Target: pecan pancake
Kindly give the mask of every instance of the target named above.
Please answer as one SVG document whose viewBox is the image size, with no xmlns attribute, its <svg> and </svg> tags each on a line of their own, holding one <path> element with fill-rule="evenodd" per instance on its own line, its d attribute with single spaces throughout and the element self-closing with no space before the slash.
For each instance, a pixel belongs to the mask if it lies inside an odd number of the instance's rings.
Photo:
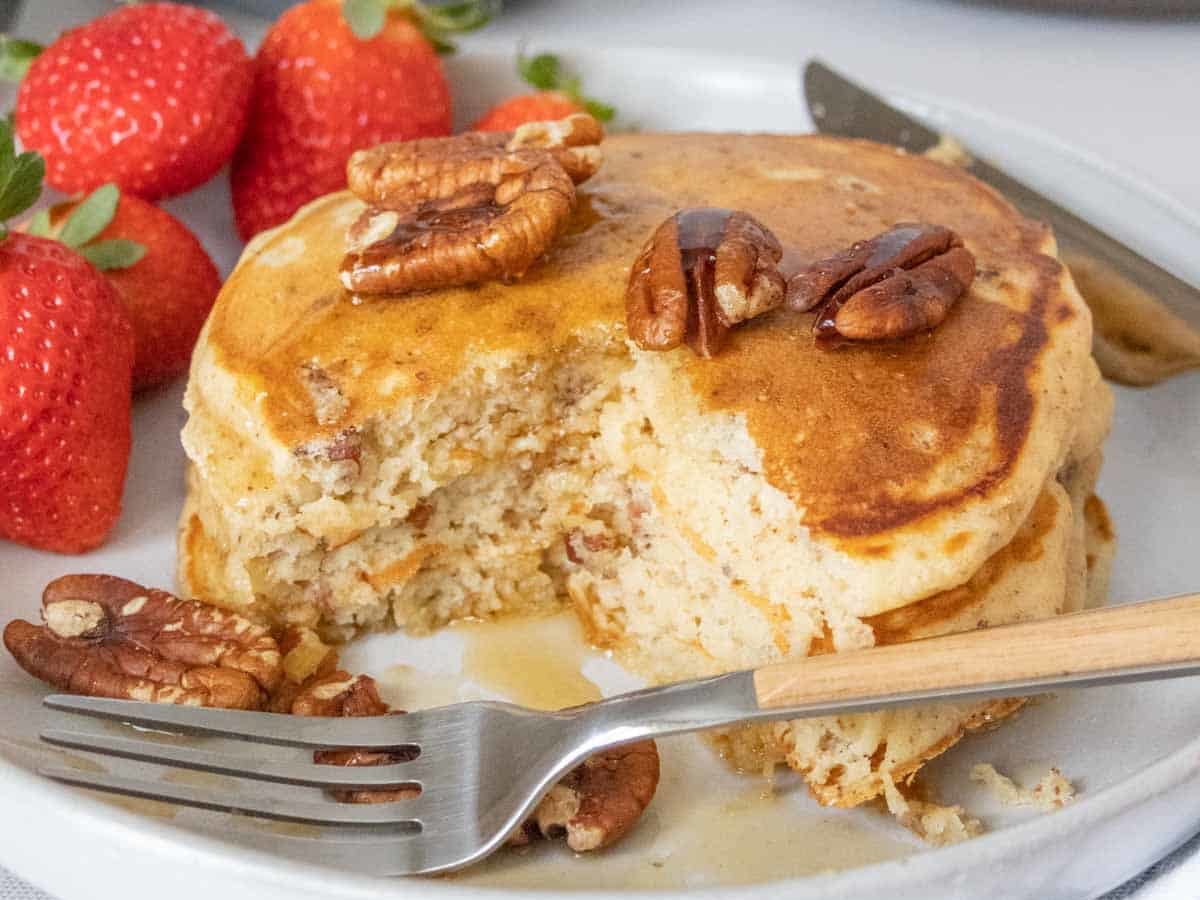
<svg viewBox="0 0 1200 900">
<path fill-rule="evenodd" d="M 603 168 L 581 187 L 563 236 L 519 279 L 391 297 L 350 295 L 339 281 L 346 232 L 364 205 L 346 193 L 320 199 L 250 245 L 216 305 L 193 359 L 184 442 L 192 466 L 180 537 L 180 577 L 186 589 L 267 621 L 311 625 L 337 635 L 388 623 L 420 631 L 463 617 L 573 603 L 600 641 L 652 678 L 665 679 L 872 643 L 885 616 L 927 606 L 922 634 L 1053 613 L 1079 602 L 1085 588 L 1083 515 L 1112 405 L 1089 353 L 1092 323 L 1045 229 L 1022 218 L 999 195 L 956 169 L 877 145 L 819 137 L 641 134 L 606 140 Z M 908 221 L 949 228 L 976 262 L 966 293 L 899 339 L 819 348 L 813 334 L 814 313 L 771 302 L 729 331 L 708 359 L 688 349 L 644 350 L 629 340 L 624 312 L 631 267 L 660 225 L 682 209 L 714 207 L 745 212 L 778 239 L 785 276 Z M 819 765 L 800 728 L 771 740 L 827 802 L 857 802 L 877 792 L 885 771 L 902 778 L 970 727 L 1010 708 L 977 703 L 922 719 L 889 718 L 879 744 L 824 738 L 859 761 Z M 1040 534 L 1037 552 L 1003 555 L 1030 528 Z M 973 585 L 975 599 L 956 606 L 943 598 Z"/>
</svg>

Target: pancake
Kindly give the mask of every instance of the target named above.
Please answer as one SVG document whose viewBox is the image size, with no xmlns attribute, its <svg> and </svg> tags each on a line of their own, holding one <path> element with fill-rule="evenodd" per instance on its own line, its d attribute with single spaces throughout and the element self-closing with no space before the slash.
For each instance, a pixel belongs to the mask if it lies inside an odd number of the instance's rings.
<svg viewBox="0 0 1200 900">
<path fill-rule="evenodd" d="M 868 143 L 812 136 L 641 134 L 607 140 L 603 170 L 585 185 L 566 236 L 521 280 L 398 298 L 352 297 L 338 283 L 344 231 L 363 207 L 347 193 L 322 198 L 251 243 L 220 295 L 194 355 L 187 395 L 188 496 L 180 528 L 180 580 L 185 591 L 266 621 L 313 625 L 336 637 L 379 625 L 428 631 L 457 618 L 574 605 L 594 637 L 652 680 L 665 680 L 874 643 L 884 617 L 928 604 L 928 633 L 1051 614 L 1082 602 L 1087 586 L 1084 516 L 1112 406 L 1090 356 L 1091 320 L 1045 229 L 1021 218 L 999 195 L 954 168 Z M 787 249 L 784 267 L 828 255 L 904 220 L 953 227 L 978 260 L 976 282 L 936 330 L 901 341 L 826 351 L 813 347 L 810 314 L 777 311 L 736 329 L 716 358 L 640 351 L 625 339 L 624 292 L 631 264 L 652 230 L 676 209 L 716 205 L 747 211 L 769 225 Z M 889 756 L 876 760 L 900 777 L 973 725 L 1011 710 L 1012 704 L 984 704 L 887 718 Z M 854 774 L 845 762 L 840 775 L 808 778 L 824 802 L 858 802 L 880 789 L 879 766 Z M 792 766 L 812 772 L 799 725 L 772 739 Z M 949 611 L 937 598 L 957 591 L 976 598 Z M 1032 528 L 1041 550 L 1018 554 Z M 820 777 L 839 789 L 821 794 Z"/>
</svg>

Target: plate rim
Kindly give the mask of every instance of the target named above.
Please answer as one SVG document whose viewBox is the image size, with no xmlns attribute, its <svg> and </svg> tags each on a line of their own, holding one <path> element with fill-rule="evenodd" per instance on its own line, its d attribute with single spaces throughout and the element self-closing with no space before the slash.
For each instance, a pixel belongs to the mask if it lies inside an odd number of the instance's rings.
<svg viewBox="0 0 1200 900">
<path fill-rule="evenodd" d="M 71 816 L 77 824 L 105 834 L 106 841 L 122 850 L 183 860 L 194 875 L 198 865 L 246 879 L 249 884 L 271 883 L 273 887 L 355 900 L 412 894 L 441 898 L 492 898 L 521 895 L 524 889 L 465 885 L 429 880 L 383 879 L 282 857 L 265 850 L 240 846 L 115 807 L 44 778 L 0 755 L 0 797 L 11 792 L 38 800 L 53 797 L 59 814 Z M 1158 797 L 1200 773 L 1200 740 L 1199 736 L 1142 769 L 1051 814 L 1041 815 L 952 846 L 920 851 L 917 855 L 827 873 L 797 876 L 763 883 L 660 890 L 621 890 L 619 896 L 645 900 L 674 897 L 734 896 L 756 900 L 778 896 L 781 889 L 802 900 L 811 900 L 876 887 L 883 879 L 896 887 L 912 886 L 1001 859 L 1019 849 L 1055 839 L 1055 832 L 1074 832 L 1089 822 L 1109 818 Z M 1030 124 L 921 91 L 896 90 L 884 94 L 910 111 L 942 111 L 1014 134 L 1058 157 L 1072 160 L 1117 185 L 1118 189 L 1153 205 L 1200 238 L 1200 211 L 1195 211 L 1138 175 L 1121 169 L 1098 154 Z M 723 68 L 769 82 L 794 84 L 797 106 L 802 109 L 798 87 L 799 63 L 778 57 L 763 58 L 732 53 L 632 45 L 600 49 L 565 39 L 555 41 L 561 52 L 592 56 L 671 57 L 692 68 L 719 60 Z M 504 54 L 509 60 L 516 41 L 475 37 L 463 43 L 464 55 Z M 0 858 L 9 870 L 37 884 L 39 880 L 24 873 L 21 860 L 9 853 L 9 844 L 0 842 Z M 579 900 L 582 891 L 538 891 L 545 900 Z M 588 891 L 598 898 L 617 895 L 606 891 Z"/>
</svg>

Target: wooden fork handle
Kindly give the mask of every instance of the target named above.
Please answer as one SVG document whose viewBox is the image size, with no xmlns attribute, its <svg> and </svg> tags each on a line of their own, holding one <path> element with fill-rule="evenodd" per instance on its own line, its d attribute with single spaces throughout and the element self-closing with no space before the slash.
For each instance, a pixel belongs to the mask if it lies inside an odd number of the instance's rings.
<svg viewBox="0 0 1200 900">
<path fill-rule="evenodd" d="M 1146 670 L 1164 670 L 1200 661 L 1200 594 L 1187 594 L 1165 599 L 1091 610 L 1023 623 L 995 627 L 867 649 L 828 654 L 762 668 L 753 673 L 754 690 L 760 709 L 804 706 L 816 703 L 834 703 L 894 695 L 973 688 L 993 684 L 1000 686 L 1032 681 L 1030 693 L 1037 693 L 1037 681 L 1081 678 L 1106 674 L 1127 675 Z"/>
</svg>

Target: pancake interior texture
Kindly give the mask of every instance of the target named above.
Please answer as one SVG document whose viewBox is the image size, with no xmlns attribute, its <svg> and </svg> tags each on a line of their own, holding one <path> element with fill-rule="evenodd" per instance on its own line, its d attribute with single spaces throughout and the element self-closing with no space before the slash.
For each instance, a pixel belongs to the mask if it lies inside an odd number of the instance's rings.
<svg viewBox="0 0 1200 900">
<path fill-rule="evenodd" d="M 345 229 L 362 207 L 346 193 L 320 199 L 250 245 L 220 296 L 194 356 L 186 400 L 189 490 L 180 530 L 180 580 L 185 591 L 266 621 L 315 625 L 334 637 L 389 624 L 423 632 L 459 618 L 574 606 L 594 639 L 651 680 L 662 681 L 1054 614 L 1103 596 L 1113 535 L 1093 490 L 1113 403 L 1090 355 L 1091 320 L 1045 229 L 1021 218 L 999 195 L 954 168 L 873 144 L 813 136 L 645 134 L 610 138 L 601 172 L 584 186 L 569 232 L 523 280 L 395 298 L 354 298 L 337 282 Z M 936 330 L 900 341 L 826 351 L 813 347 L 810 315 L 779 310 L 736 329 L 716 358 L 640 351 L 626 340 L 623 297 L 631 263 L 654 228 L 677 209 L 715 205 L 748 211 L 769 226 L 786 246 L 784 266 L 823 257 L 906 220 L 956 229 L 978 261 L 975 284 Z M 878 795 L 970 731 L 1013 711 L 1018 701 L 951 704 L 736 729 L 720 740 L 733 763 L 756 770 L 784 761 L 802 773 L 821 802 L 851 806 Z"/>
</svg>

